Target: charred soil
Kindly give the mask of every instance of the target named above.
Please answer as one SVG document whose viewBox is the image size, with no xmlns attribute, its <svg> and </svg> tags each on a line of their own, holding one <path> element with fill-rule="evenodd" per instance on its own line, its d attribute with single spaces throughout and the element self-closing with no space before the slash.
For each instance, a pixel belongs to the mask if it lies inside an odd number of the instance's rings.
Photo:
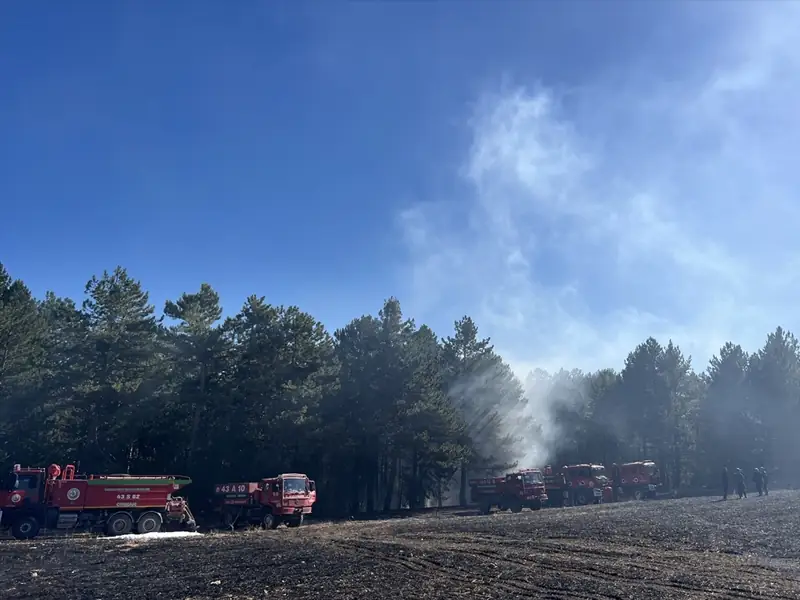
<svg viewBox="0 0 800 600">
<path fill-rule="evenodd" d="M 800 492 L 773 492 L 769 497 L 722 501 L 706 498 L 640 502 L 484 516 L 443 513 L 393 520 L 336 524 L 313 524 L 297 529 L 230 534 L 220 533 L 181 539 L 41 539 L 30 542 L 0 541 L 0 596 L 17 600 L 62 598 L 72 600 L 252 598 L 412 598 L 417 599 L 490 598 L 776 598 L 791 600 L 800 597 L 800 540 L 796 533 Z"/>
</svg>

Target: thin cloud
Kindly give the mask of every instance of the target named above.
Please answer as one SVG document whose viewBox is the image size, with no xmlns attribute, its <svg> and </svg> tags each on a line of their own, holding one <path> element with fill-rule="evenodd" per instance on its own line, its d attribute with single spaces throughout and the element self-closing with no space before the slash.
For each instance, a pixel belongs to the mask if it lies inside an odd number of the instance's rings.
<svg viewBox="0 0 800 600">
<path fill-rule="evenodd" d="M 706 77 L 667 82 L 633 73 L 623 85 L 588 85 L 567 105 L 560 90 L 543 82 L 493 90 L 482 97 L 468 125 L 473 137 L 461 175 L 472 191 L 468 198 L 422 203 L 408 208 L 400 218 L 409 252 L 410 305 L 417 318 L 450 321 L 468 311 L 522 377 L 532 368 L 620 368 L 627 353 L 649 335 L 678 342 L 700 368 L 729 338 L 754 350 L 775 325 L 796 326 L 794 315 L 800 284 L 793 272 L 800 255 L 800 244 L 794 230 L 799 210 L 793 195 L 800 182 L 794 159 L 800 127 L 800 74 L 796 52 L 800 36 L 797 4 L 759 4 L 725 21 L 715 49 L 695 58 L 695 70 Z M 628 127 L 614 127 L 620 114 L 626 115 Z"/>
</svg>

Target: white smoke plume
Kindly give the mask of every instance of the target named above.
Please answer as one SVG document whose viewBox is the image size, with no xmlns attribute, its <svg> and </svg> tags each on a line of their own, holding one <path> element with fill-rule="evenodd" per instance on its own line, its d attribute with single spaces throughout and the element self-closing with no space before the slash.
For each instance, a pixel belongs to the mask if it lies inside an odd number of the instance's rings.
<svg viewBox="0 0 800 600">
<path fill-rule="evenodd" d="M 400 217 L 410 254 L 408 304 L 414 316 L 441 331 L 462 314 L 470 314 L 523 381 L 532 370 L 620 368 L 627 353 L 648 336 L 675 340 L 700 369 L 727 339 L 755 349 L 778 323 L 797 330 L 796 298 L 800 297 L 800 240 L 795 233 L 800 207 L 794 199 L 800 178 L 794 159 L 800 134 L 800 12 L 798 3 L 729 4 L 723 11 L 717 3 L 683 5 L 684 18 L 707 20 L 708 38 L 695 46 L 684 78 L 663 74 L 643 54 L 618 71 L 614 80 L 593 80 L 567 90 L 524 72 L 515 83 L 486 90 L 467 124 L 473 138 L 454 189 L 452 197 L 411 206 Z M 532 387 L 529 412 L 540 422 L 542 438 L 530 440 L 524 461 L 542 463 L 560 435 L 551 417 L 560 400 L 549 390 Z M 525 415 L 508 415 L 510 424 Z"/>
</svg>

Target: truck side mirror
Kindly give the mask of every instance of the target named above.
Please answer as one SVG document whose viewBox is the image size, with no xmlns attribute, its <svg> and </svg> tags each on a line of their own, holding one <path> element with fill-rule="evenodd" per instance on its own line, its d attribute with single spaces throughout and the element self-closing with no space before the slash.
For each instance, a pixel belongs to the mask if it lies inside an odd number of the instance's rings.
<svg viewBox="0 0 800 600">
<path fill-rule="evenodd" d="M 309 491 L 312 492 L 316 491 L 316 486 L 314 481 L 310 480 L 309 481 Z"/>
</svg>

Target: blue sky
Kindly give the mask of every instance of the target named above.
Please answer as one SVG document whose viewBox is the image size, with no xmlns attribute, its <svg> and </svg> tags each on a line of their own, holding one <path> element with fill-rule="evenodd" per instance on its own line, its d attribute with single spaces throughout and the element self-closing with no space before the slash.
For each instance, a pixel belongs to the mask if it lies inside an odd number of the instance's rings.
<svg viewBox="0 0 800 600">
<path fill-rule="evenodd" d="M 776 324 L 797 325 L 797 183 L 800 16 L 794 3 L 587 2 L 167 2 L 6 3 L 0 17 L 0 196 L 4 205 L 0 260 L 40 296 L 48 289 L 80 299 L 87 278 L 120 263 L 144 283 L 157 307 L 206 280 L 218 290 L 230 314 L 253 292 L 275 303 L 297 303 L 334 328 L 362 313 L 376 311 L 387 296 L 398 295 L 408 314 L 446 334 L 455 319 L 469 312 L 520 372 L 534 366 L 619 367 L 627 352 L 648 335 L 676 339 L 701 365 L 729 338 L 755 349 Z"/>
</svg>

